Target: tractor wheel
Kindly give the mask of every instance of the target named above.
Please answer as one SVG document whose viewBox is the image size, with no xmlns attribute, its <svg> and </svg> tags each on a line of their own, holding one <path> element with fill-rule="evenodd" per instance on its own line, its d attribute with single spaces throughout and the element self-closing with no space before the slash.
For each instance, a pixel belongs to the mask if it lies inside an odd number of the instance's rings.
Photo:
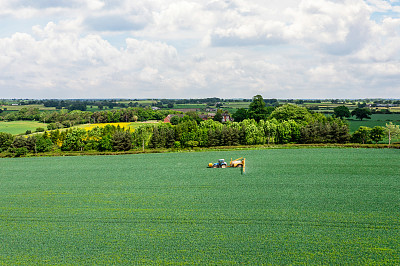
<svg viewBox="0 0 400 266">
<path fill-rule="evenodd" d="M 221 168 L 226 168 L 226 165 L 222 165 Z"/>
<path fill-rule="evenodd" d="M 238 164 L 238 165 L 236 166 L 240 168 L 244 166 L 242 164 Z"/>
</svg>

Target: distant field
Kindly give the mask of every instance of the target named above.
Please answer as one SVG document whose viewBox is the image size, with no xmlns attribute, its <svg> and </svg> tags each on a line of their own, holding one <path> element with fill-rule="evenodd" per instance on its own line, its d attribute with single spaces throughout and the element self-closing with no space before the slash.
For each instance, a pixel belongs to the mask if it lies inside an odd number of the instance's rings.
<svg viewBox="0 0 400 266">
<path fill-rule="evenodd" d="M 9 133 L 15 135 L 20 134 L 24 134 L 27 130 L 31 130 L 33 133 L 39 126 L 47 130 L 47 124 L 42 123 L 34 121 L 22 121 L 2 122 L 0 120 L 0 132 Z M 87 124 L 75 126 L 74 128 L 83 128 L 87 130 L 93 129 L 95 126 L 103 127 L 107 125 L 119 126 L 121 127 L 128 128 L 128 127 L 132 130 L 134 130 L 142 125 L 147 123 L 141 122 L 129 122 L 127 123 L 113 123 L 91 124 Z M 158 123 L 155 120 L 154 123 Z M 66 130 L 65 128 L 61 130 Z"/>
<path fill-rule="evenodd" d="M 126 122 L 122 122 L 118 123 L 107 123 L 93 124 L 89 124 L 79 125 L 74 128 L 83 128 L 87 130 L 90 130 L 96 127 L 104 127 L 107 125 L 115 126 L 115 127 L 119 126 L 126 129 L 129 127 L 132 131 L 141 126 L 141 125 L 148 124 L 149 122 L 130 122 L 124 123 Z M 157 121 L 154 121 L 154 123 L 157 123 Z M 151 121 L 150 122 L 151 123 L 152 123 Z"/>
<path fill-rule="evenodd" d="M 391 122 L 398 125 L 400 124 L 400 114 L 373 114 L 370 119 L 363 119 L 362 121 L 353 119 L 351 120 L 349 119 L 348 121 L 350 125 L 350 132 L 353 132 L 357 130 L 360 126 L 364 126 L 372 128 L 372 127 L 376 126 L 380 126 L 385 127 L 387 123 Z"/>
<path fill-rule="evenodd" d="M 174 109 L 197 109 L 195 108 L 199 109 L 206 108 L 207 105 L 205 104 L 175 104 L 173 108 Z"/>
<path fill-rule="evenodd" d="M 54 111 L 57 109 L 54 107 L 44 107 L 44 105 L 34 104 L 36 105 L 22 105 L 14 106 L 10 105 L 2 106 L 0 108 L 2 109 L 7 108 L 7 111 L 18 111 L 22 109 L 23 108 L 31 108 L 31 107 L 35 108 L 39 108 L 39 110 L 44 111 Z"/>
<path fill-rule="evenodd" d="M 0 121 L 0 132 L 10 133 L 11 134 L 15 135 L 20 134 L 24 134 L 27 130 L 31 130 L 33 132 L 39 127 L 46 129 L 47 129 L 47 124 L 42 123 L 35 121 L 20 121 L 4 122 Z"/>
<path fill-rule="evenodd" d="M 237 109 L 240 108 L 246 108 L 247 110 L 248 106 L 249 108 L 250 102 L 224 102 L 223 105 L 225 107 Z"/>
<path fill-rule="evenodd" d="M 154 154 L 142 155 L 0 159 L 0 229 L 0 263 L 6 265 L 56 265 L 116 265 L 182 265 L 186 264 L 213 265 L 399 265 L 400 237 L 400 185 L 399 181 L 400 151 L 385 149 L 289 149 L 279 150 Z M 241 175 L 239 169 L 210 169 L 205 166 L 222 158 L 228 159 L 245 156 L 247 163 L 246 175 Z"/>
</svg>

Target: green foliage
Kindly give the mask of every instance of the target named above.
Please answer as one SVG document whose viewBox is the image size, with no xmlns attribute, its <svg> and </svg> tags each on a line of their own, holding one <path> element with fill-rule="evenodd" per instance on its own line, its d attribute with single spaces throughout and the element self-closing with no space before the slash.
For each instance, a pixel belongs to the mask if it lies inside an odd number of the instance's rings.
<svg viewBox="0 0 400 266">
<path fill-rule="evenodd" d="M 11 143 L 11 148 L 21 148 L 26 146 L 26 138 L 22 136 L 18 136 L 16 137 L 15 137 L 12 144 Z"/>
<path fill-rule="evenodd" d="M 301 133 L 301 137 L 300 142 L 303 143 L 345 143 L 350 140 L 349 129 L 348 125 L 339 118 L 336 119 L 332 118 L 325 121 L 318 121 L 312 122 L 308 124 L 300 129 Z"/>
<path fill-rule="evenodd" d="M 275 142 L 275 140 L 277 132 L 278 122 L 276 119 L 271 119 L 273 120 L 262 121 L 261 119 L 260 124 L 260 126 L 263 128 L 266 139 L 267 144 L 270 144 Z"/>
<path fill-rule="evenodd" d="M 184 114 L 186 115 L 183 117 L 183 121 L 188 121 L 184 119 L 187 117 L 190 118 L 187 120 L 192 120 L 197 122 L 198 124 L 203 121 L 195 111 L 190 111 Z"/>
<path fill-rule="evenodd" d="M 371 138 L 370 139 L 370 134 L 371 128 L 367 127 L 365 127 L 361 126 L 358 130 L 353 133 L 352 138 L 352 142 L 355 143 L 360 143 L 365 144 L 370 142 Z"/>
<path fill-rule="evenodd" d="M 391 142 L 392 139 L 400 136 L 400 126 L 398 125 L 396 125 L 391 122 L 387 124 L 386 123 L 386 128 L 385 128 L 387 136 L 388 136 L 390 146 Z"/>
<path fill-rule="evenodd" d="M 66 151 L 82 151 L 85 145 L 86 131 L 82 129 L 77 128 L 72 130 L 66 134 L 66 137 L 61 147 L 61 150 Z"/>
<path fill-rule="evenodd" d="M 10 147 L 13 142 L 13 136 L 11 134 L 7 133 L 0 132 L 0 152 L 6 151 Z"/>
<path fill-rule="evenodd" d="M 136 147 L 144 147 L 144 148 L 148 147 L 148 145 L 152 136 L 154 126 L 149 124 L 150 125 L 143 125 L 138 128 L 134 131 L 133 138 L 133 146 Z"/>
<path fill-rule="evenodd" d="M 42 136 L 35 137 L 36 141 L 36 145 L 35 150 L 36 148 L 35 152 L 47 152 L 51 150 L 53 146 L 53 143 L 50 138 L 46 138 Z M 32 152 L 32 149 L 31 150 Z"/>
<path fill-rule="evenodd" d="M 234 121 L 239 122 L 240 122 L 248 118 L 248 114 L 246 109 L 242 108 L 238 108 L 235 113 L 234 112 L 232 116 L 234 120 Z"/>
<path fill-rule="evenodd" d="M 351 115 L 356 117 L 356 118 L 361 120 L 361 122 L 364 118 L 367 119 L 371 119 L 371 112 L 369 108 L 355 108 L 351 113 Z"/>
<path fill-rule="evenodd" d="M 51 123 L 47 125 L 47 129 L 50 130 L 54 130 L 63 128 L 63 125 L 61 123 L 57 122 L 53 123 Z"/>
<path fill-rule="evenodd" d="M 242 120 L 241 126 L 245 129 L 245 133 L 246 143 L 248 145 L 262 144 L 265 143 L 264 140 L 264 133 L 263 128 L 259 127 L 257 123 L 254 119 L 247 119 L 243 121 Z"/>
<path fill-rule="evenodd" d="M 130 132 L 128 131 L 115 131 L 113 135 L 111 140 L 113 148 L 113 150 L 118 151 L 126 151 L 131 149 L 132 147 L 132 136 Z"/>
<path fill-rule="evenodd" d="M 377 142 L 382 141 L 385 135 L 385 130 L 384 128 L 379 126 L 375 126 L 375 127 L 371 129 L 370 134 L 370 139 L 376 143 L 379 143 Z"/>
<path fill-rule="evenodd" d="M 257 95 L 255 96 L 254 96 L 252 101 L 249 106 L 249 108 L 247 112 L 247 116 L 249 119 L 253 119 L 258 122 L 261 120 L 266 120 L 268 116 L 270 113 L 270 109 L 267 108 L 264 100 L 262 96 L 261 95 Z"/>
<path fill-rule="evenodd" d="M 179 148 L 177 149 L 181 148 L 181 146 L 180 141 L 175 141 L 174 144 L 174 148 Z"/>
<path fill-rule="evenodd" d="M 111 135 L 106 135 L 97 141 L 97 143 L 96 150 L 101 151 L 112 151 L 113 149 L 112 140 Z"/>
<path fill-rule="evenodd" d="M 218 110 L 214 117 L 213 116 L 213 121 L 220 122 L 222 122 L 222 118 L 223 118 L 222 114 L 222 110 L 220 109 L 218 109 Z"/>
<path fill-rule="evenodd" d="M 173 125 L 177 125 L 179 122 L 180 121 L 180 117 L 178 116 L 172 116 L 170 120 L 170 123 Z"/>
<path fill-rule="evenodd" d="M 343 119 L 345 117 L 350 117 L 351 115 L 351 114 L 348 107 L 343 105 L 342 106 L 338 106 L 334 108 L 334 114 L 335 116 L 340 118 Z"/>
<path fill-rule="evenodd" d="M 12 153 L 13 152 L 15 157 L 20 157 L 26 155 L 28 153 L 28 149 L 25 147 L 19 147 L 21 148 L 16 148 L 12 149 Z"/>
<path fill-rule="evenodd" d="M 271 119 L 275 119 L 278 121 L 285 121 L 292 120 L 296 122 L 305 124 L 312 121 L 313 119 L 311 114 L 306 108 L 297 106 L 298 105 L 290 104 L 285 104 L 285 105 L 278 107 L 271 113 L 270 117 Z"/>
<path fill-rule="evenodd" d="M 209 119 L 209 120 L 202 121 L 200 124 L 201 129 L 202 128 L 211 129 L 215 130 L 218 129 L 222 130 L 223 126 L 223 124 L 219 122 Z"/>
<path fill-rule="evenodd" d="M 70 105 L 68 106 L 68 110 L 71 111 L 78 110 L 82 111 L 86 111 L 87 107 L 85 102 L 80 101 L 76 101 L 74 102 Z"/>
</svg>

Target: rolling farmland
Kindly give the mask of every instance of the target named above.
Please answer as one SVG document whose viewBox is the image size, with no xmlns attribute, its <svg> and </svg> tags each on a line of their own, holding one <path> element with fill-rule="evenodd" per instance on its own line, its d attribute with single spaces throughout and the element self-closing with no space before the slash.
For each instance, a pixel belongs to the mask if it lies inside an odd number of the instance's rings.
<svg viewBox="0 0 400 266">
<path fill-rule="evenodd" d="M 390 121 L 394 124 L 400 124 L 400 114 L 373 114 L 372 116 L 371 114 L 371 119 L 365 119 L 361 121 L 353 118 L 352 120 L 348 120 L 350 127 L 350 132 L 352 133 L 357 130 L 360 126 L 364 126 L 372 128 L 376 126 L 380 126 L 385 127 Z"/>
<path fill-rule="evenodd" d="M 2 132 L 9 133 L 14 135 L 19 134 L 24 134 L 27 130 L 31 130 L 33 132 L 39 127 L 47 129 L 47 124 L 35 121 L 18 121 L 4 122 L 0 121 L 0 132 Z"/>
<path fill-rule="evenodd" d="M 400 184 L 399 177 L 400 155 L 399 150 L 354 149 L 272 149 L 224 152 L 183 153 L 105 156 L 0 159 L 0 264 L 237 264 L 400 264 Z M 241 175 L 239 169 L 210 169 L 205 166 L 222 158 L 228 159 L 246 156 L 246 175 Z"/>
</svg>

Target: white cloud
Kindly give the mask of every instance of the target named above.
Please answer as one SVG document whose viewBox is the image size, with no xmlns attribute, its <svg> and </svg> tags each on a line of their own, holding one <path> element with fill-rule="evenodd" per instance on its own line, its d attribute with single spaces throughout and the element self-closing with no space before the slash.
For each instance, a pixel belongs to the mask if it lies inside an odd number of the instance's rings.
<svg viewBox="0 0 400 266">
<path fill-rule="evenodd" d="M 42 0 L 33 2 L 24 0 L 12 1 L 0 1 L 0 22 L 5 21 L 7 32 L 13 32 L 0 39 L 0 97 L 86 97 L 90 98 L 119 97 L 165 97 L 169 98 L 218 96 L 223 98 L 248 97 L 261 93 L 267 98 L 307 98 L 393 97 L 399 88 L 400 36 L 399 8 L 393 1 L 373 0 L 343 0 L 339 1 L 323 0 L 272 0 L 268 1 L 248 0 L 156 0 L 120 1 L 112 0 L 58 1 Z M 382 14 L 379 19 L 373 19 L 376 13 Z M 18 24 L 18 30 L 12 30 Z"/>
</svg>

